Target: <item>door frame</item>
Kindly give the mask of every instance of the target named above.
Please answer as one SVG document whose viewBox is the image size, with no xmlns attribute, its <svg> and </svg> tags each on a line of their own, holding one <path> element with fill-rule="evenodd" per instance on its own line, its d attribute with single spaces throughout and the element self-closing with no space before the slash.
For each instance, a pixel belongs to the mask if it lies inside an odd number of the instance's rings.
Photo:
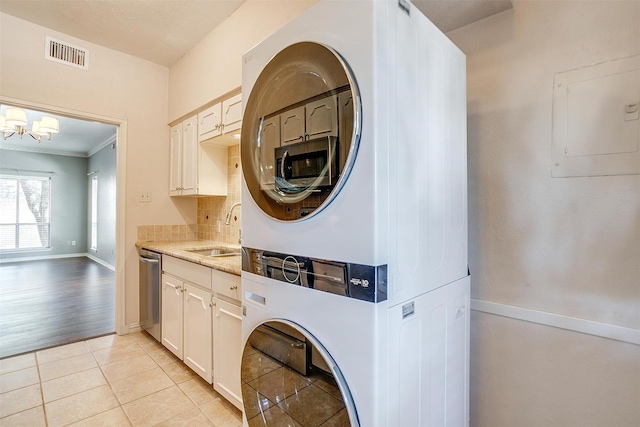
<svg viewBox="0 0 640 427">
<path fill-rule="evenodd" d="M 125 322 L 126 305 L 125 296 L 125 244 L 126 236 L 125 232 L 126 196 L 126 163 L 127 141 L 127 120 L 55 106 L 4 96 L 0 96 L 0 102 L 23 108 L 85 120 L 95 121 L 117 126 L 116 139 L 116 220 L 115 265 L 116 285 L 115 318 L 115 330 L 118 335 L 130 333 L 130 328 Z"/>
</svg>

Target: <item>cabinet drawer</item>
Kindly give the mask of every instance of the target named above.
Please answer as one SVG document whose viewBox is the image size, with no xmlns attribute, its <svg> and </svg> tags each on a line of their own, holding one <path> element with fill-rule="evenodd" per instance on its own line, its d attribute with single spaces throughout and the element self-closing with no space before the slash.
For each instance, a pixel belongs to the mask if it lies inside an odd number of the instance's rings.
<svg viewBox="0 0 640 427">
<path fill-rule="evenodd" d="M 211 269 L 207 267 L 187 261 L 165 255 L 162 256 L 162 264 L 163 272 L 170 274 L 183 280 L 197 285 L 206 289 L 211 290 Z"/>
<path fill-rule="evenodd" d="M 238 276 L 217 270 L 211 268 L 211 279 L 213 291 L 217 293 L 236 300 L 241 300 L 241 281 L 240 276 Z"/>
</svg>

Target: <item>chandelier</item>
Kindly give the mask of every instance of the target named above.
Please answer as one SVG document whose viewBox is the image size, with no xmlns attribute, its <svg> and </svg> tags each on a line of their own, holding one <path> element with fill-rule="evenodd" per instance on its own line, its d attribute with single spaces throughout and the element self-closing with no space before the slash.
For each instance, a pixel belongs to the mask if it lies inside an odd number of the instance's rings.
<svg viewBox="0 0 640 427">
<path fill-rule="evenodd" d="M 32 121 L 31 131 L 26 130 L 28 122 L 25 110 L 14 107 L 7 107 L 5 116 L 0 115 L 0 130 L 4 139 L 17 135 L 22 139 L 23 135 L 27 134 L 39 142 L 44 135 L 50 141 L 52 134 L 59 132 L 59 122 L 56 118 L 48 116 L 44 116 L 38 121 Z"/>
</svg>

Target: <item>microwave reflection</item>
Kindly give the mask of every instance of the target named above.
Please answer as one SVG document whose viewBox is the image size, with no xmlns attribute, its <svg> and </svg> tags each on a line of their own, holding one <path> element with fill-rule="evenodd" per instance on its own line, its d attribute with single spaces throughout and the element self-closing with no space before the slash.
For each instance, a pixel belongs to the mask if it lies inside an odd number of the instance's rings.
<svg viewBox="0 0 640 427">
<path fill-rule="evenodd" d="M 324 426 L 351 426 L 349 415 L 339 387 L 326 362 L 309 341 L 297 329 L 280 322 L 268 322 L 261 325 L 252 332 L 244 349 L 241 374 L 244 409 L 249 426 Z"/>
<path fill-rule="evenodd" d="M 287 221 L 298 220 L 316 213 L 336 196 L 352 167 L 359 142 L 361 117 L 359 92 L 349 67 L 337 52 L 317 43 L 303 42 L 287 47 L 272 59 L 259 76 L 249 96 L 245 111 L 241 141 L 243 170 L 249 191 L 263 211 L 274 218 Z"/>
</svg>

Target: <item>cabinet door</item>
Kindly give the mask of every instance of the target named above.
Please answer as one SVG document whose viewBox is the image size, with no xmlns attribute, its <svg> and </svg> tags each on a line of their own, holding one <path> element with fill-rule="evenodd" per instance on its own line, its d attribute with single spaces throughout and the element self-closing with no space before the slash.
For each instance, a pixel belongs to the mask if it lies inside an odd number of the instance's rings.
<svg viewBox="0 0 640 427">
<path fill-rule="evenodd" d="M 242 122 L 242 94 L 238 94 L 222 102 L 222 123 L 223 127 L 222 130 L 225 134 L 239 130 Z"/>
<path fill-rule="evenodd" d="M 182 123 L 182 152 L 183 156 L 182 169 L 182 195 L 188 195 L 197 194 L 198 155 L 197 126 L 197 117 L 193 116 Z"/>
<path fill-rule="evenodd" d="M 242 404 L 241 392 L 240 371 L 242 355 L 242 324 L 241 307 L 216 298 L 215 303 L 215 309 L 214 358 L 214 389 L 241 410 L 243 409 Z"/>
<path fill-rule="evenodd" d="M 183 282 L 169 275 L 162 274 L 162 315 L 161 319 L 162 331 L 162 344 L 179 358 L 183 359 L 183 297 L 182 292 L 183 286 Z"/>
<path fill-rule="evenodd" d="M 182 124 L 179 124 L 171 128 L 170 133 L 170 196 L 180 195 L 180 190 L 182 178 L 182 157 L 181 153 L 182 129 Z"/>
<path fill-rule="evenodd" d="M 280 123 L 281 145 L 286 145 L 304 141 L 305 137 L 305 107 L 301 106 L 287 111 L 280 115 Z"/>
<path fill-rule="evenodd" d="M 209 383 L 212 384 L 212 297 L 211 293 L 187 283 L 185 284 L 184 303 L 184 362 L 188 366 Z"/>
<path fill-rule="evenodd" d="M 337 103 L 337 96 L 330 96 L 325 98 L 306 104 L 305 110 L 306 118 L 306 139 L 315 139 L 321 137 L 334 136 L 338 136 Z"/>
<path fill-rule="evenodd" d="M 275 183 L 275 149 L 280 146 L 280 116 L 275 116 L 264 120 L 260 135 L 260 164 L 262 168 L 261 175 L 261 184 L 267 186 L 271 185 Z"/>
<path fill-rule="evenodd" d="M 198 114 L 198 142 L 200 142 L 219 135 L 223 132 L 221 127 L 222 119 L 221 114 L 222 108 L 221 103 L 218 103 Z"/>
</svg>

